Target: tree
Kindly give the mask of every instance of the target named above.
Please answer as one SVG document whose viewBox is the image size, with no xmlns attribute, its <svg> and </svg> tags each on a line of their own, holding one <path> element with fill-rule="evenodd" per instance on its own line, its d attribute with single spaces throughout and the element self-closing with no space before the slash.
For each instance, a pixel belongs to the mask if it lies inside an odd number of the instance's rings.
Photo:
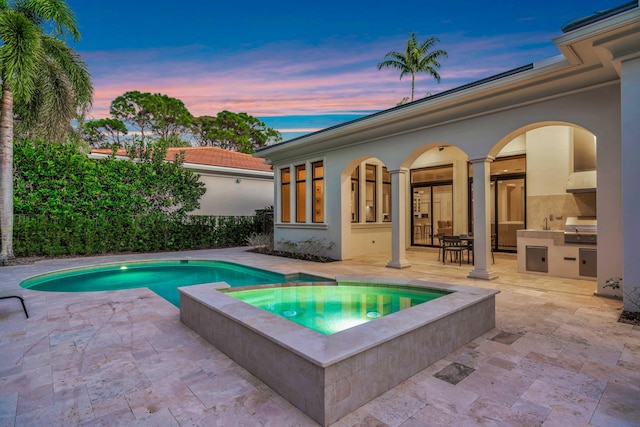
<svg viewBox="0 0 640 427">
<path fill-rule="evenodd" d="M 447 51 L 441 50 L 432 50 L 435 44 L 439 42 L 438 38 L 430 37 L 419 45 L 416 38 L 416 34 L 412 32 L 407 42 L 405 54 L 393 51 L 386 54 L 384 61 L 378 64 L 378 70 L 388 67 L 397 69 L 401 71 L 400 78 L 410 73 L 412 78 L 411 95 L 411 101 L 414 101 L 415 83 L 415 77 L 417 73 L 426 73 L 432 76 L 439 83 L 441 78 L 437 70 L 441 65 L 438 59 L 441 57 L 448 57 Z"/>
<path fill-rule="evenodd" d="M 111 104 L 110 113 L 114 118 L 137 126 L 140 130 L 141 142 L 145 140 L 147 131 L 156 135 L 166 142 L 175 142 L 179 145 L 183 145 L 178 137 L 187 130 L 191 124 L 192 116 L 181 100 L 158 93 L 142 93 L 138 91 L 130 91 L 116 98 Z"/>
<path fill-rule="evenodd" d="M 149 102 L 150 93 L 142 93 L 138 91 L 130 91 L 114 99 L 111 104 L 110 109 L 110 113 L 114 119 L 118 119 L 124 122 L 134 124 L 139 128 L 140 132 L 141 141 L 144 142 L 145 136 L 145 131 L 150 127 L 151 113 L 146 107 Z"/>
<path fill-rule="evenodd" d="M 280 142 L 282 138 L 279 132 L 269 127 L 257 118 L 245 113 L 235 113 L 224 110 L 215 117 L 203 116 L 195 118 L 192 125 L 192 133 L 196 142 L 200 146 L 212 146 L 249 154 L 254 153 L 256 149 L 271 143 Z"/>
<path fill-rule="evenodd" d="M 13 257 L 13 155 L 14 119 L 17 132 L 22 135 L 45 135 L 51 139 L 62 139 L 70 129 L 70 120 L 88 111 L 91 102 L 93 89 L 88 69 L 78 54 L 65 44 L 64 39 L 68 34 L 77 42 L 80 36 L 74 15 L 63 0 L 20 0 L 13 2 L 0 0 L 0 78 L 2 82 L 0 121 L 0 216 L 1 241 L 0 261 L 4 262 Z M 46 35 L 45 28 L 52 30 Z"/>
<path fill-rule="evenodd" d="M 121 120 L 110 118 L 104 118 L 96 120 L 83 122 L 78 128 L 82 139 L 89 143 L 93 148 L 102 148 L 115 146 L 124 148 L 124 142 L 120 138 L 128 133 L 126 126 Z"/>
<path fill-rule="evenodd" d="M 147 107 L 151 114 L 151 120 L 150 125 L 153 132 L 166 142 L 169 142 L 177 138 L 189 128 L 193 117 L 181 100 L 167 96 L 162 94 L 156 93 L 149 98 L 149 103 Z"/>
</svg>

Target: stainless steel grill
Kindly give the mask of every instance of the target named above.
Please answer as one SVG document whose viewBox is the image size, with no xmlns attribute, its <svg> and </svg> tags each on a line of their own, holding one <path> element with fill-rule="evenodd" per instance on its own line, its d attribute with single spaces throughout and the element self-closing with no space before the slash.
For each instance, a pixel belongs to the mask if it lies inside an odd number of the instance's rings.
<svg viewBox="0 0 640 427">
<path fill-rule="evenodd" d="M 597 222 L 596 217 L 586 216 L 581 216 L 579 217 L 568 217 L 565 226 L 564 239 L 565 243 L 586 244 L 590 244 L 597 245 Z"/>
</svg>

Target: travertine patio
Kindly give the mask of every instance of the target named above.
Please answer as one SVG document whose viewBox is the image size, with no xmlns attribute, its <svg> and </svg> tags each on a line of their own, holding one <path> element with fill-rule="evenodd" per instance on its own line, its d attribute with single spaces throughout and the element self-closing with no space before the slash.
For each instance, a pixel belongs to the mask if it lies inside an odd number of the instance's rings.
<svg viewBox="0 0 640 427">
<path fill-rule="evenodd" d="M 617 323 L 621 302 L 592 296 L 595 286 L 592 282 L 517 274 L 514 256 L 497 255 L 495 267 L 501 277 L 491 282 L 467 279 L 469 267 L 436 263 L 436 253 L 427 250 L 407 252 L 412 267 L 405 270 L 385 269 L 387 257 L 371 257 L 329 264 L 319 264 L 259 255 L 237 249 L 49 260 L 30 265 L 0 268 L 0 289 L 16 288 L 24 278 L 47 271 L 122 260 L 159 259 L 222 259 L 286 273 L 301 272 L 323 275 L 374 275 L 432 280 L 499 289 L 497 297 L 497 327 L 337 422 L 335 426 L 542 425 L 582 425 L 607 426 L 640 425 L 640 327 Z M 30 318 L 26 319 L 17 300 L 0 300 L 0 426 L 47 425 L 229 425 L 311 426 L 315 423 L 180 322 L 178 309 L 146 289 L 91 293 L 48 293 L 24 291 Z"/>
</svg>

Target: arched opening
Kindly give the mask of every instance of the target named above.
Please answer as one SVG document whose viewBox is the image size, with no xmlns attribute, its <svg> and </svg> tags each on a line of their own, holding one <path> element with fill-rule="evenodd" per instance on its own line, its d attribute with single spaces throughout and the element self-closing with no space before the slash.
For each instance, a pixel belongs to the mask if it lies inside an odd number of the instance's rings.
<svg viewBox="0 0 640 427">
<path fill-rule="evenodd" d="M 461 233 L 466 232 L 468 222 L 467 218 L 467 163 L 468 157 L 465 152 L 454 146 L 442 143 L 433 145 L 418 156 L 411 164 L 409 174 L 411 213 L 411 221 L 410 226 L 411 234 L 409 242 L 411 246 L 434 246 L 438 244 L 436 236 L 440 234 L 452 235 L 455 231 Z"/>
<path fill-rule="evenodd" d="M 493 147 L 492 152 L 495 158 L 490 167 L 490 214 L 493 251 L 517 252 L 517 229 L 563 230 L 568 217 L 596 217 L 596 136 L 588 130 L 571 124 L 554 122 L 533 124 L 510 133 Z M 473 217 L 473 190 L 470 184 L 470 224 Z M 473 176 L 470 165 L 469 176 Z M 580 181 L 576 187 L 575 178 Z"/>
<path fill-rule="evenodd" d="M 363 157 L 354 160 L 347 165 L 343 175 L 348 180 L 349 204 L 342 209 L 349 208 L 350 234 L 350 255 L 355 256 L 375 253 L 380 254 L 390 253 L 391 239 L 391 224 L 392 220 L 391 211 L 391 176 L 385 164 L 379 159 L 372 157 Z"/>
</svg>

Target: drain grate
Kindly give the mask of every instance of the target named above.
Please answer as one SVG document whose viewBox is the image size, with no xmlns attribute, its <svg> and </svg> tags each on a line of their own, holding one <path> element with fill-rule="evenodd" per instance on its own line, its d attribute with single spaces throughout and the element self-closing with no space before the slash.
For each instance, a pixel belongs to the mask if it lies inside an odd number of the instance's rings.
<svg viewBox="0 0 640 427">
<path fill-rule="evenodd" d="M 447 382 L 453 385 L 455 385 L 461 381 L 476 370 L 472 368 L 455 362 L 453 362 L 435 374 L 434 373 L 434 377 Z"/>
</svg>

